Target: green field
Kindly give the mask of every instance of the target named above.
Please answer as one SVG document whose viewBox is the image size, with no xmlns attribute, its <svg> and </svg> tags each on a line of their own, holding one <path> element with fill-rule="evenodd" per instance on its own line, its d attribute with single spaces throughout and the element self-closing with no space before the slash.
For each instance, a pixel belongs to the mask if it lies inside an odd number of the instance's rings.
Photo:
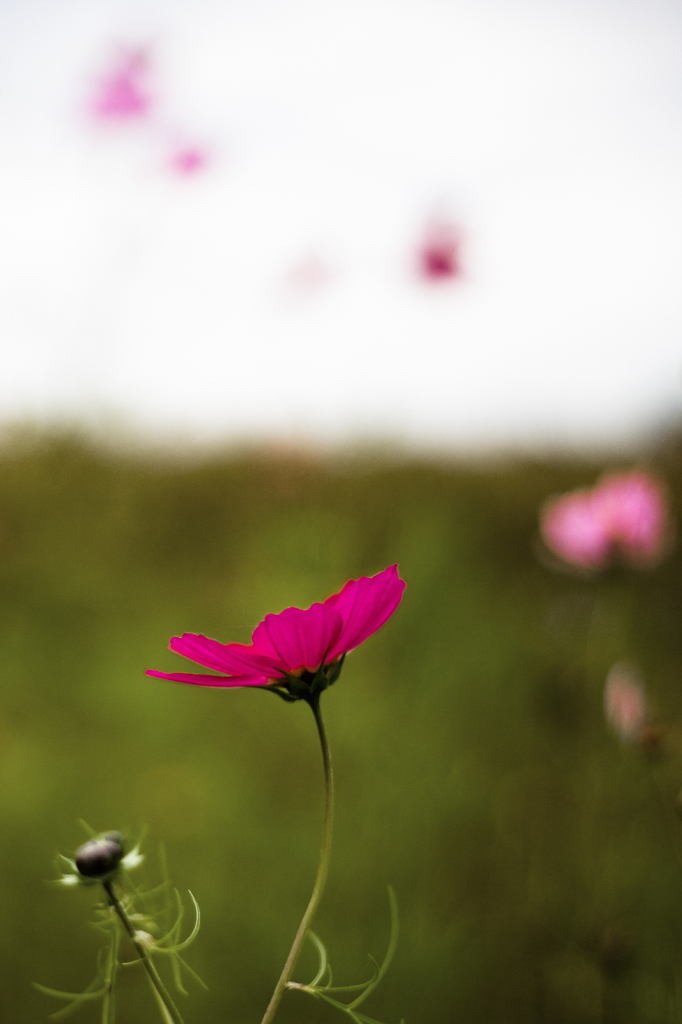
<svg viewBox="0 0 682 1024">
<path fill-rule="evenodd" d="M 31 988 L 31 981 L 76 992 L 91 982 L 102 937 L 89 925 L 98 890 L 52 886 L 57 851 L 69 854 L 87 838 L 77 820 L 133 835 L 147 824 L 145 879 L 159 881 L 159 843 L 164 843 L 173 879 L 183 893 L 191 888 L 202 909 L 202 931 L 186 958 L 210 987 L 179 998 L 186 1024 L 259 1023 L 306 903 L 316 868 L 323 798 L 319 751 L 312 716 L 303 702 L 290 706 L 260 691 L 195 688 L 145 677 L 144 669 L 193 670 L 165 648 L 171 635 L 186 631 L 244 643 L 265 613 L 322 599 L 353 577 L 372 574 L 397 561 L 408 585 L 400 610 L 379 633 L 348 657 L 340 680 L 322 699 L 337 775 L 337 822 L 331 874 L 315 929 L 327 942 L 339 985 L 363 980 L 388 943 L 388 882 L 396 889 L 401 915 L 400 945 L 390 972 L 362 1009 L 386 1024 L 512 1024 L 644 1024 L 682 1021 L 682 829 L 675 806 L 682 778 L 682 548 L 651 573 L 617 567 L 592 580 L 553 571 L 537 556 L 538 507 L 548 495 L 595 481 L 605 464 L 522 462 L 482 467 L 363 457 L 329 460 L 265 450 L 173 460 L 105 452 L 75 437 L 15 437 L 0 450 L 1 699 L 0 710 L 1 905 L 0 1018 L 10 1024 L 35 1024 L 60 1006 Z M 603 685 L 609 666 L 625 658 L 641 667 L 655 713 L 667 730 L 659 754 L 621 747 L 603 721 Z M 118 1024 L 160 1020 L 139 966 L 120 973 Z M 349 1020 L 303 994 L 288 993 L 277 1018 L 281 1024 Z M 682 494 L 682 444 L 663 443 L 648 461 L 670 488 L 674 514 Z M 99 1022 L 101 1010 L 95 1003 L 78 1009 L 74 1022 Z M 315 974 L 315 958 L 307 952 L 294 975 L 303 982 Z"/>
</svg>

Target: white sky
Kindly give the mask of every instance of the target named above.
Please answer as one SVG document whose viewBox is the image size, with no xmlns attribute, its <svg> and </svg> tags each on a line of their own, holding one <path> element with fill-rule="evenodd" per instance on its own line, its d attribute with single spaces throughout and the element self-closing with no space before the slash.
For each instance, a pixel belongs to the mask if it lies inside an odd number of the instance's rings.
<svg viewBox="0 0 682 1024">
<path fill-rule="evenodd" d="M 297 436 L 337 440 L 369 433 L 414 443 L 466 446 L 617 441 L 680 414 L 682 355 L 682 7 L 660 0 L 90 0 L 0 0 L 0 418 L 70 416 L 93 422 L 114 414 L 156 436 L 184 431 L 197 436 Z M 150 46 L 160 102 L 153 125 L 96 131 L 83 114 L 93 77 L 102 72 L 115 42 Z M 464 228 L 464 281 L 429 287 L 413 277 L 412 260 L 426 221 L 439 207 Z M 166 148 L 171 140 L 204 143 L 212 157 L 208 170 L 189 179 L 175 179 L 164 167 Z M 329 267 L 329 279 L 313 290 L 287 288 L 287 273 L 312 254 Z"/>
</svg>

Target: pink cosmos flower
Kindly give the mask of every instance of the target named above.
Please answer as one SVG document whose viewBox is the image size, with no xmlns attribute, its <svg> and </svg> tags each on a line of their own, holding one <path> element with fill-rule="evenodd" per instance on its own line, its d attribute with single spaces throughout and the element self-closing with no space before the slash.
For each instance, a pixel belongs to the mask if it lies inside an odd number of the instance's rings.
<svg viewBox="0 0 682 1024">
<path fill-rule="evenodd" d="M 649 713 L 643 684 L 638 671 L 626 663 L 620 663 L 613 666 L 607 676 L 604 698 L 606 718 L 620 740 L 625 743 L 637 743 L 643 739 L 649 720 Z"/>
<path fill-rule="evenodd" d="M 596 509 L 592 492 L 585 490 L 579 490 L 556 500 L 548 502 L 543 511 L 541 522 L 542 535 L 548 547 L 566 561 L 584 568 L 596 568 L 604 565 L 608 558 L 611 545 L 611 539 Z"/>
<path fill-rule="evenodd" d="M 148 114 L 151 104 L 151 96 L 146 87 L 145 83 L 148 73 L 148 57 L 144 49 L 124 48 L 120 54 L 110 72 L 99 81 L 97 94 L 92 105 L 92 112 L 99 119 L 111 121 L 124 121 L 143 117 Z"/>
<path fill-rule="evenodd" d="M 428 228 L 418 254 L 418 268 L 420 275 L 424 280 L 435 283 L 453 280 L 462 276 L 461 255 L 461 237 L 456 228 L 448 222 L 438 220 L 431 223 Z"/>
<path fill-rule="evenodd" d="M 285 699 L 307 699 L 335 681 L 338 677 L 345 654 L 354 649 L 375 632 L 392 616 L 399 605 L 406 583 L 398 577 L 397 564 L 376 575 L 348 581 L 340 592 L 306 609 L 291 607 L 277 614 L 269 614 L 254 630 L 251 644 L 230 643 L 224 644 L 201 635 L 187 634 L 171 639 L 169 649 L 221 674 L 166 673 L 148 670 L 147 675 L 181 682 L 218 687 L 246 686 L 280 688 L 287 691 Z"/>
<path fill-rule="evenodd" d="M 633 560 L 645 562 L 655 561 L 661 553 L 666 537 L 666 502 L 661 486 L 645 473 L 635 471 L 625 474 L 616 474 L 605 477 L 595 495 L 599 508 L 599 513 L 605 524 L 613 541 L 619 545 Z"/>
<path fill-rule="evenodd" d="M 204 150 L 197 146 L 186 146 L 178 149 L 171 155 L 170 162 L 170 167 L 177 175 L 189 177 L 205 169 L 208 162 L 208 155 Z"/>
<path fill-rule="evenodd" d="M 294 263 L 284 276 L 284 285 L 291 291 L 309 295 L 320 290 L 324 286 L 329 283 L 333 276 L 333 270 L 326 260 L 315 251 L 311 250 Z"/>
<path fill-rule="evenodd" d="M 578 490 L 548 502 L 541 513 L 541 532 L 546 545 L 565 561 L 581 568 L 594 569 L 604 567 L 615 551 L 619 551 L 634 564 L 645 565 L 655 563 L 662 555 L 668 535 L 666 500 L 662 487 L 650 476 L 640 471 L 633 471 L 628 473 L 607 475 L 593 490 Z"/>
</svg>

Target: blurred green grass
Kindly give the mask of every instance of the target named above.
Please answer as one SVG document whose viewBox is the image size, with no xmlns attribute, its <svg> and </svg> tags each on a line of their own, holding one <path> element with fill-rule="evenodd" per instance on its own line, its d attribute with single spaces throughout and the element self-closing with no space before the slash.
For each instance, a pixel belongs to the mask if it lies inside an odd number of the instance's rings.
<svg viewBox="0 0 682 1024">
<path fill-rule="evenodd" d="M 56 850 L 69 853 L 84 840 L 79 817 L 98 829 L 134 829 L 148 823 L 148 880 L 155 882 L 156 844 L 164 841 L 175 884 L 196 894 L 203 913 L 202 932 L 186 958 L 211 987 L 181 1002 L 187 1021 L 260 1021 L 309 894 L 317 858 L 322 808 L 321 768 L 312 716 L 305 705 L 288 706 L 261 692 L 197 689 L 145 678 L 144 669 L 190 667 L 166 650 L 169 637 L 185 630 L 244 643 L 265 613 L 322 599 L 352 577 L 374 573 L 397 561 L 409 588 L 391 623 L 348 658 L 340 681 L 323 697 L 338 783 L 338 814 L 330 880 L 315 928 L 328 944 L 338 983 L 361 980 L 388 940 L 387 882 L 395 887 L 403 920 L 399 951 L 387 977 L 363 1010 L 388 1024 L 419 1022 L 665 1022 L 679 1019 L 673 998 L 682 963 L 682 838 L 673 808 L 682 779 L 682 551 L 648 574 L 618 568 L 593 581 L 549 571 L 536 556 L 538 506 L 548 495 L 595 480 L 603 465 L 531 462 L 484 467 L 355 459 L 330 461 L 266 450 L 175 461 L 105 452 L 77 437 L 51 435 L 11 440 L 0 450 L 0 661 L 0 777 L 2 930 L 0 934 L 0 1019 L 20 1024 L 44 1019 L 59 1006 L 31 989 L 30 981 L 76 992 L 91 980 L 100 939 L 88 925 L 94 893 L 49 887 Z M 611 663 L 625 658 L 641 666 L 657 713 L 668 728 L 663 755 L 654 762 L 618 746 L 603 722 L 602 687 Z M 155 1012 L 142 975 L 122 972 L 120 1023 L 152 1020 Z M 333 1010 L 292 992 L 277 1017 L 284 1024 L 342 1020 Z M 673 439 L 651 456 L 678 507 L 682 484 L 682 447 Z M 302 981 L 315 972 L 310 953 L 295 974 Z M 99 1020 L 95 1005 L 78 1010 L 75 1021 Z"/>
</svg>

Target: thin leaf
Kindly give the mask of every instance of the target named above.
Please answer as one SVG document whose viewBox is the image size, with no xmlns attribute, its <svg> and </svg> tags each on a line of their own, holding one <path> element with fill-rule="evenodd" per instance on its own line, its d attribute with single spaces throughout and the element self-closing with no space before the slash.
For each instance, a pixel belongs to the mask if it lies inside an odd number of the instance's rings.
<svg viewBox="0 0 682 1024">
<path fill-rule="evenodd" d="M 312 989 L 317 985 L 326 973 L 328 965 L 328 960 L 326 948 L 318 936 L 312 930 L 308 929 L 308 936 L 315 946 L 319 955 L 319 968 L 314 980 L 309 984 Z"/>
<path fill-rule="evenodd" d="M 320 955 L 320 967 L 313 983 L 308 986 L 294 986 L 314 996 L 349 1016 L 355 1024 L 381 1024 L 375 1019 L 361 1013 L 356 1008 L 374 989 L 382 979 L 392 960 L 397 946 L 399 930 L 398 908 L 394 890 L 388 885 L 391 919 L 391 926 L 388 947 L 381 966 L 370 956 L 374 971 L 373 977 L 369 981 L 356 985 L 332 987 L 331 968 L 329 964 L 325 947 L 319 938 L 312 931 L 308 932 Z M 360 990 L 360 995 L 350 1003 L 344 1003 L 332 997 L 329 993 L 356 992 Z M 322 986 L 318 984 L 326 970 L 329 974 L 329 984 Z"/>
<path fill-rule="evenodd" d="M 136 889 L 131 883 L 131 889 L 136 899 L 141 901 L 155 898 L 159 894 L 170 887 L 170 880 L 163 880 L 159 885 L 147 890 L 143 893 Z M 126 873 L 126 885 L 128 877 Z"/>
<path fill-rule="evenodd" d="M 319 988 L 318 991 L 339 993 L 356 991 L 361 991 L 365 989 L 369 986 L 375 984 L 376 973 L 375 976 L 370 980 L 364 983 L 346 986 L 324 986 Z"/>
<path fill-rule="evenodd" d="M 172 956 L 171 961 L 171 967 L 175 986 L 177 991 L 184 995 L 189 995 L 182 983 L 182 980 L 179 961 L 177 954 Z"/>
<path fill-rule="evenodd" d="M 86 989 L 80 993 L 67 993 L 48 988 L 37 983 L 32 983 L 35 988 L 42 993 L 58 999 L 66 999 L 70 1001 L 70 1005 L 63 1008 L 50 1015 L 50 1018 L 56 1021 L 60 1021 L 65 1019 L 69 1016 L 84 1002 L 101 998 L 106 994 L 107 989 L 106 982 L 102 988 L 95 991 L 91 991 L 102 979 L 99 973 Z"/>
<path fill-rule="evenodd" d="M 57 1022 L 67 1019 L 79 1006 L 81 1002 L 73 1002 L 68 1006 L 50 1015 L 50 1019 Z"/>
<path fill-rule="evenodd" d="M 168 866 L 167 856 L 165 844 L 163 842 L 159 842 L 158 847 L 158 856 L 160 869 L 162 880 L 162 884 L 165 884 L 170 890 L 172 888 Z M 164 922 L 166 927 L 168 927 L 168 921 L 170 918 L 170 908 L 164 916 Z M 177 897 L 177 890 L 174 890 L 176 894 Z"/>
<path fill-rule="evenodd" d="M 176 945 L 171 949 L 162 949 L 158 951 L 162 952 L 176 953 L 181 950 L 186 949 L 195 939 L 200 929 L 200 909 L 196 900 L 190 890 L 187 890 L 194 905 L 195 911 L 195 923 L 191 933 L 185 940 Z"/>
<path fill-rule="evenodd" d="M 320 999 L 351 1017 L 355 1024 L 361 1024 L 361 1015 L 357 1014 L 346 1005 L 326 995 L 319 990 L 314 993 Z"/>
<path fill-rule="evenodd" d="M 185 909 L 179 892 L 175 887 L 173 891 L 174 893 L 175 899 L 178 909 L 178 915 L 175 922 L 174 931 L 176 937 L 174 941 L 178 940 L 180 935 L 182 922 L 184 918 Z"/>
<path fill-rule="evenodd" d="M 372 978 L 365 982 L 346 986 L 332 986 L 331 983 L 325 986 L 321 986 L 320 990 L 327 992 L 342 992 L 359 991 L 363 990 L 369 986 L 375 984 L 378 978 L 379 968 L 374 958 L 370 954 L 369 959 L 371 960 L 374 970 Z"/>
<path fill-rule="evenodd" d="M 353 1002 L 349 1004 L 348 1009 L 353 1010 L 368 996 L 379 983 L 385 974 L 394 956 L 398 941 L 399 931 L 399 920 L 397 902 L 394 891 L 389 884 L 388 888 L 391 916 L 391 928 L 388 948 L 383 961 L 374 980 L 367 987 Z"/>
<path fill-rule="evenodd" d="M 375 1019 L 363 1014 L 359 1013 L 356 1011 L 352 1011 L 357 1019 L 364 1024 L 382 1024 Z"/>
<path fill-rule="evenodd" d="M 101 998 L 106 990 L 106 986 L 94 992 L 90 992 L 90 987 L 101 979 L 96 979 L 87 989 L 80 993 L 70 993 L 52 989 L 32 981 L 32 987 L 43 994 L 55 998 L 64 1000 L 83 1001 Z"/>
<path fill-rule="evenodd" d="M 182 966 L 197 982 L 205 991 L 209 991 L 209 989 L 205 982 L 200 977 L 184 960 L 184 959 L 177 954 L 177 959 Z"/>
<path fill-rule="evenodd" d="M 174 923 L 156 943 L 157 949 L 165 942 L 170 941 L 174 943 L 176 934 L 181 924 L 184 913 L 184 909 L 181 904 L 179 894 L 177 890 L 174 890 L 179 907 L 178 914 Z M 170 948 L 166 948 L 163 950 L 159 949 L 159 951 L 169 952 Z"/>
<path fill-rule="evenodd" d="M 349 1005 L 342 1003 L 327 996 L 318 990 L 315 994 L 325 1002 L 346 1013 L 357 1024 L 382 1024 L 379 1021 L 350 1008 Z"/>
</svg>

